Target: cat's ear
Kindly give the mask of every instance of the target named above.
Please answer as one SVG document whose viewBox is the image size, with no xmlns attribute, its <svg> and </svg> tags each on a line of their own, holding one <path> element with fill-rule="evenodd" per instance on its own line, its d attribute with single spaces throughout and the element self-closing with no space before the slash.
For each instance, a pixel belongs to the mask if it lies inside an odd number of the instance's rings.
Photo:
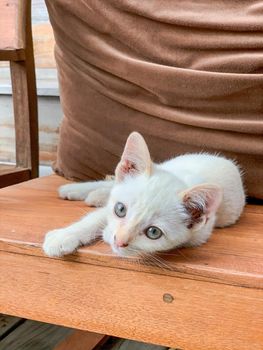
<svg viewBox="0 0 263 350">
<path fill-rule="evenodd" d="M 199 230 L 207 221 L 211 215 L 215 213 L 221 203 L 223 195 L 223 191 L 219 186 L 211 184 L 202 184 L 193 187 L 181 193 L 183 204 L 186 210 L 189 215 L 187 222 L 187 227 L 195 231 Z"/>
<path fill-rule="evenodd" d="M 152 170 L 152 163 L 147 145 L 143 137 L 137 132 L 132 132 L 129 136 L 126 142 L 125 148 L 120 161 L 116 168 L 115 173 L 117 181 L 122 181 L 126 175 L 136 175 L 144 173 L 150 175 Z"/>
</svg>

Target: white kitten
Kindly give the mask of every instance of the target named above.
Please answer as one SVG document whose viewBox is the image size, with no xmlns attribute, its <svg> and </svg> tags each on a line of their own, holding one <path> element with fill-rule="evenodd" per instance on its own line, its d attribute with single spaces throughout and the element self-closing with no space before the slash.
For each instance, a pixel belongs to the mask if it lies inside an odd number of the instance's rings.
<svg viewBox="0 0 263 350">
<path fill-rule="evenodd" d="M 169 250 L 181 246 L 196 246 L 206 242 L 212 232 L 214 226 L 222 227 L 234 224 L 238 219 L 245 205 L 245 195 L 239 170 L 235 163 L 222 157 L 206 154 L 191 154 L 180 156 L 160 164 L 154 164 L 151 160 L 148 148 L 142 136 L 134 131 L 128 138 L 123 154 L 115 172 L 115 181 L 102 181 L 67 185 L 60 187 L 59 192 L 60 197 L 71 200 L 85 200 L 88 205 L 102 207 L 87 215 L 79 221 L 67 227 L 49 232 L 46 236 L 43 247 L 46 254 L 50 256 L 60 256 L 71 253 L 81 245 L 89 243 L 97 237 L 102 236 L 105 242 L 111 245 L 112 250 L 120 255 L 137 255 Z"/>
</svg>

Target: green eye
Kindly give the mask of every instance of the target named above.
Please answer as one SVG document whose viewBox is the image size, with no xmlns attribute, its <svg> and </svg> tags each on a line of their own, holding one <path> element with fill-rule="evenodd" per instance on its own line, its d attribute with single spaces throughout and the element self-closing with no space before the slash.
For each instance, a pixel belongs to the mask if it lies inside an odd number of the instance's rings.
<svg viewBox="0 0 263 350">
<path fill-rule="evenodd" d="M 114 207 L 114 211 L 117 216 L 121 218 L 125 217 L 126 215 L 127 210 L 125 205 L 123 203 L 119 202 L 117 202 Z"/>
<path fill-rule="evenodd" d="M 146 229 L 145 234 L 149 239 L 155 240 L 160 238 L 163 234 L 163 233 L 159 228 L 154 226 L 150 226 L 150 227 Z"/>
</svg>

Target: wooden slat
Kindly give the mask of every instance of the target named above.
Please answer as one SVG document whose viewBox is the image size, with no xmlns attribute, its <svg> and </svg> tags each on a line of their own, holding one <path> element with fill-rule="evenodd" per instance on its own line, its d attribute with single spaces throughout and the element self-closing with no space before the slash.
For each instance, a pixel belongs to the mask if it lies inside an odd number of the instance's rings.
<svg viewBox="0 0 263 350">
<path fill-rule="evenodd" d="M 252 205 L 248 206 L 239 223 L 231 228 L 217 230 L 208 243 L 198 248 L 181 250 L 162 255 L 165 265 L 161 268 L 135 264 L 133 259 L 121 259 L 115 256 L 105 244 L 96 244 L 83 248 L 77 253 L 63 259 L 49 259 L 43 255 L 41 248 L 44 235 L 48 230 L 66 225 L 76 220 L 90 210 L 84 203 L 59 200 L 56 193 L 57 187 L 66 181 L 57 176 L 52 175 L 0 190 L 0 208 L 1 212 L 0 231 L 0 312 L 62 325 L 74 328 L 190 350 L 212 349 L 247 350 L 247 344 L 253 344 L 253 349 L 261 349 L 263 342 L 261 329 L 263 325 L 262 310 L 263 295 L 262 288 L 262 232 L 263 218 L 262 207 Z M 12 289 L 14 279 L 17 287 Z"/>
<path fill-rule="evenodd" d="M 119 268 L 112 268 L 25 255 L 0 252 L 0 312 L 7 313 L 79 329 L 157 344 L 190 350 L 247 350 L 249 346 L 256 350 L 261 350 L 263 344 L 262 321 L 262 290 L 234 286 L 174 277 L 136 271 L 129 271 Z M 164 297 L 169 294 L 171 303 Z"/>
<path fill-rule="evenodd" d="M 30 321 L 16 317 L 0 314 L 0 350 L 13 350 L 24 350 L 42 350 L 50 349 L 59 350 L 91 350 L 102 345 L 107 341 L 109 337 L 95 333 L 85 331 L 71 330 L 67 328 L 47 324 L 34 321 Z"/>
<path fill-rule="evenodd" d="M 135 264 L 133 259 L 126 259 L 116 258 L 109 246 L 102 243 L 97 243 L 79 250 L 76 254 L 66 257 L 66 261 L 75 261 L 95 265 L 117 267 L 128 270 L 148 272 L 170 276 L 182 277 L 197 280 L 206 280 L 224 284 L 238 285 L 253 288 L 263 288 L 263 242 L 262 238 L 263 216 L 263 207 L 249 205 L 238 224 L 225 229 L 216 230 L 207 244 L 197 248 L 176 250 L 162 255 L 164 263 L 161 267 Z M 44 256 L 41 247 L 46 231 L 65 226 L 77 220 L 90 210 L 83 202 L 77 202 L 63 201 L 57 197 L 57 188 L 66 181 L 60 177 L 54 175 L 49 177 L 37 179 L 11 188 L 1 189 L 0 194 L 0 208 L 2 215 L 0 223 L 0 250 L 39 256 Z"/>
<path fill-rule="evenodd" d="M 13 99 L 13 104 L 15 121 L 16 143 L 16 162 L 17 166 L 31 168 L 30 143 L 30 119 L 29 102 L 28 89 L 27 74 L 25 62 L 10 62 L 11 74 L 12 81 Z"/>
<path fill-rule="evenodd" d="M 17 166 L 31 169 L 31 175 L 33 178 L 38 176 L 38 151 L 38 127 L 37 104 L 36 86 L 35 77 L 35 69 L 33 51 L 31 23 L 31 2 L 27 0 L 23 6 L 22 16 L 26 19 L 20 18 L 21 26 L 25 32 L 25 43 L 26 61 L 10 62 L 12 85 L 15 123 L 16 141 L 16 162 Z"/>
<path fill-rule="evenodd" d="M 37 96 L 36 82 L 35 69 L 35 65 L 33 49 L 32 29 L 31 22 L 31 0 L 27 0 L 26 15 L 25 31 L 26 43 L 26 57 L 25 64 L 27 87 L 28 107 L 29 111 L 30 135 L 30 148 L 31 178 L 34 178 L 38 176 L 39 168 L 39 151 L 38 128 L 38 119 Z M 12 82 L 13 84 L 12 69 L 12 65 L 11 67 L 11 74 Z M 13 100 L 16 97 L 13 89 Z M 16 112 L 14 108 L 15 120 L 16 122 Z"/>
<path fill-rule="evenodd" d="M 9 54 L 14 50 L 13 55 L 17 52 L 13 49 L 23 49 L 24 59 L 18 62 L 15 57 L 9 57 L 10 63 L 13 97 L 16 138 L 16 160 L 17 166 L 31 170 L 29 175 L 33 178 L 38 176 L 38 129 L 37 106 L 37 101 L 35 75 L 31 23 L 31 0 L 22 1 L 12 0 L 0 0 L 0 33 L 2 33 L 0 40 L 0 54 L 2 53 L 2 59 L 8 58 Z M 4 57 L 3 51 L 8 50 Z"/>
<path fill-rule="evenodd" d="M 56 326 L 50 324 L 42 323 L 28 320 L 18 327 L 0 342 L 0 350 L 43 350 L 52 349 L 63 339 L 73 331 L 67 328 Z"/>
<path fill-rule="evenodd" d="M 23 49 L 18 49 L 16 50 L 0 50 L 0 61 L 20 61 L 25 59 L 25 50 Z"/>
<path fill-rule="evenodd" d="M 136 341 L 121 339 L 112 339 L 111 341 L 107 343 L 107 347 L 104 349 L 111 350 L 164 350 L 168 348 L 166 347 L 150 344 L 148 344 Z"/>
<path fill-rule="evenodd" d="M 34 46 L 34 52 L 36 67 L 39 68 L 56 68 L 54 56 L 54 43 L 55 43 L 53 31 L 49 21 L 48 15 L 46 7 L 44 0 L 32 0 L 32 23 Z M 2 50 L 1 43 L 3 36 L 0 36 L 0 61 L 14 60 L 19 60 L 24 59 L 24 51 L 18 55 L 20 50 L 15 49 L 13 44 L 9 51 L 6 48 Z M 3 26 L 5 26 L 4 21 L 0 16 L 0 34 L 1 32 L 1 20 Z M 0 62 L 0 67 L 5 67 L 7 63 Z M 8 21 L 14 21 L 14 17 L 10 17 Z M 0 0 L 0 15 L 1 13 L 1 1 L 5 0 Z M 16 29 L 13 25 L 12 30 Z"/>
<path fill-rule="evenodd" d="M 8 50 L 21 49 L 26 47 L 26 17 L 28 4 L 30 7 L 30 0 L 18 1 L 20 0 L 0 0 L 0 34 L 1 32 L 0 41 L 0 50 Z"/>
<path fill-rule="evenodd" d="M 14 165 L 10 164 L 1 164 L 0 162 L 0 176 L 11 173 L 15 173 L 14 172 L 22 170 L 22 168 L 18 168 Z"/>
<path fill-rule="evenodd" d="M 0 341 L 8 334 L 19 325 L 22 323 L 20 322 L 24 320 L 23 319 L 16 317 L 5 315 L 1 315 L 0 313 Z"/>
<path fill-rule="evenodd" d="M 27 169 L 10 165 L 10 166 L 0 164 L 0 188 L 1 188 L 19 183 L 25 181 L 29 180 L 31 178 L 31 174 L 30 169 Z"/>
<path fill-rule="evenodd" d="M 54 348 L 54 350 L 92 350 L 96 347 L 98 347 L 102 345 L 106 342 L 109 337 L 104 335 L 99 334 L 86 331 L 79 331 L 77 330 L 73 332 Z"/>
</svg>

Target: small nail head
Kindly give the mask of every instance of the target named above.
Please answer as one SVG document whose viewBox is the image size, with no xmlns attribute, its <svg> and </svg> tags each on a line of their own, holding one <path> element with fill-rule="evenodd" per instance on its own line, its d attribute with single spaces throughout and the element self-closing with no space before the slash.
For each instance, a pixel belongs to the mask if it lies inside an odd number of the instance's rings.
<svg viewBox="0 0 263 350">
<path fill-rule="evenodd" d="M 167 303 L 172 303 L 174 301 L 174 297 L 170 294 L 169 293 L 165 293 L 164 295 L 163 293 L 163 301 Z"/>
</svg>

